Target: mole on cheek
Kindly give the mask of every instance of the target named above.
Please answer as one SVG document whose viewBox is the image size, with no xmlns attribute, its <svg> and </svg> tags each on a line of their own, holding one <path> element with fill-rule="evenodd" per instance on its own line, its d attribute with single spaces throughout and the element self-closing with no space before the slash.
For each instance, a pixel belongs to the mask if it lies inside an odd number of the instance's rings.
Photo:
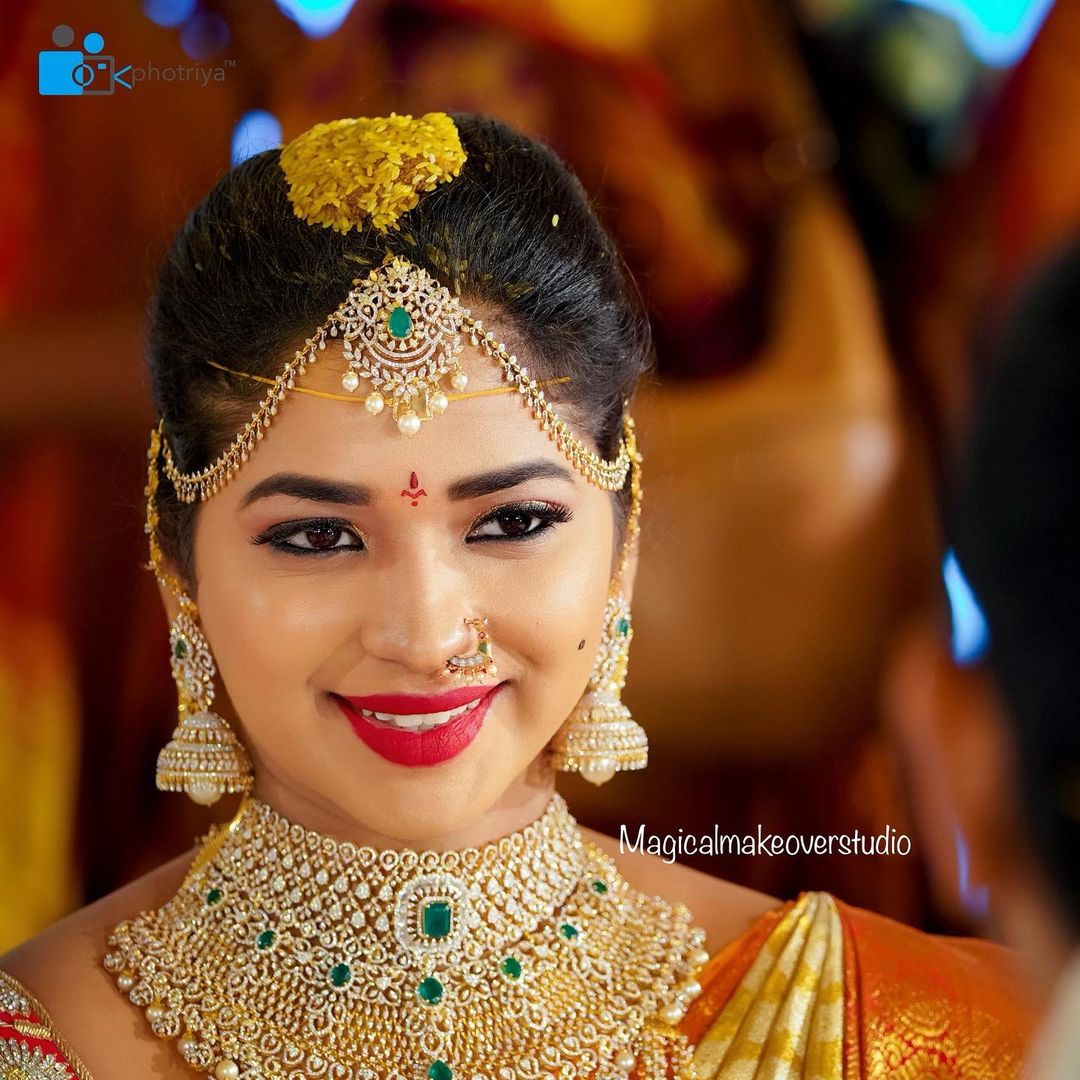
<svg viewBox="0 0 1080 1080">
<path fill-rule="evenodd" d="M 577 648 L 580 652 L 584 647 L 586 643 L 585 639 L 582 639 L 579 644 Z"/>
</svg>

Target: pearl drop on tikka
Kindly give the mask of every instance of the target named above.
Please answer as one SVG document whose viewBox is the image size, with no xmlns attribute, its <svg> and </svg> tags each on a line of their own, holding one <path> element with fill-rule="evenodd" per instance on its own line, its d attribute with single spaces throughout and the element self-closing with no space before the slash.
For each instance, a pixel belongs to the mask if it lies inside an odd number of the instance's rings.
<svg viewBox="0 0 1080 1080">
<path fill-rule="evenodd" d="M 429 400 L 429 405 L 432 411 L 438 414 L 442 414 L 447 409 L 449 402 L 447 397 L 443 392 L 439 391 L 432 395 Z"/>
<path fill-rule="evenodd" d="M 344 389 L 350 392 L 355 391 L 359 385 L 359 377 L 355 371 L 349 370 L 342 377 L 341 382 Z"/>
<path fill-rule="evenodd" d="M 398 427 L 400 432 L 409 436 L 414 435 L 419 431 L 421 424 L 420 418 L 414 412 L 409 412 L 402 415 L 398 420 Z"/>
<path fill-rule="evenodd" d="M 381 412 L 385 404 L 383 396 L 378 391 L 374 391 L 365 398 L 365 407 L 370 414 L 375 415 Z"/>
<path fill-rule="evenodd" d="M 450 382 L 452 387 L 456 390 L 461 391 L 468 385 L 468 377 L 464 372 L 459 370 L 454 372 L 451 376 Z"/>
</svg>

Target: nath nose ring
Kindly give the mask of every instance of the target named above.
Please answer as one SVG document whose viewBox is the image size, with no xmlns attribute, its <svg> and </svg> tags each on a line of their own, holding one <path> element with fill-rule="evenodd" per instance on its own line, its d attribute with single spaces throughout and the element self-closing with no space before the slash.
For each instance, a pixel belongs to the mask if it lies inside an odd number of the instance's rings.
<svg viewBox="0 0 1080 1080">
<path fill-rule="evenodd" d="M 477 682 L 487 675 L 497 675 L 497 670 L 492 653 L 486 618 L 468 618 L 464 621 L 478 632 L 478 644 L 476 652 L 464 656 L 454 655 L 449 658 L 442 672 L 444 676 L 453 676 L 460 681 L 467 683 Z"/>
</svg>

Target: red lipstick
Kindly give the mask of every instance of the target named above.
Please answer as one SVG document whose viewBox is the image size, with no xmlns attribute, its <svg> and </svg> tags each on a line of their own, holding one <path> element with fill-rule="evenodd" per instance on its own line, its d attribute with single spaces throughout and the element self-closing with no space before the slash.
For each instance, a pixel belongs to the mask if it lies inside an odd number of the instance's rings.
<svg viewBox="0 0 1080 1080">
<path fill-rule="evenodd" d="M 367 746 L 386 759 L 397 764 L 412 766 L 430 766 L 450 759 L 464 750 L 478 733 L 490 704 L 505 683 L 490 687 L 462 687 L 436 695 L 411 695 L 389 694 L 355 697 L 332 695 L 355 732 Z M 381 721 L 363 716 L 361 711 L 391 713 L 402 716 L 451 710 L 476 701 L 474 707 L 438 726 L 426 731 L 412 731 L 392 727 Z"/>
</svg>

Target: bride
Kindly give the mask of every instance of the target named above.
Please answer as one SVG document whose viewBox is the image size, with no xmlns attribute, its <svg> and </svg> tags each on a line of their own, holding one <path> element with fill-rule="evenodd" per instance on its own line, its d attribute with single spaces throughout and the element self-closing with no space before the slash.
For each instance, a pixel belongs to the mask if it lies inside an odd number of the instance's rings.
<svg viewBox="0 0 1080 1080">
<path fill-rule="evenodd" d="M 0 959 L 0 1080 L 138 1080 L 192 1076 L 444 1080 L 487 1078 L 1015 1077 L 1029 1020 L 1013 1002 L 1007 956 L 990 943 L 931 937 L 814 891 L 784 903 L 638 851 L 578 824 L 554 784 L 557 771 L 577 771 L 596 783 L 647 764 L 647 737 L 620 700 L 628 665 L 642 470 L 630 401 L 652 358 L 648 325 L 621 259 L 576 180 L 548 148 L 492 119 L 434 114 L 324 123 L 230 171 L 192 212 L 169 250 L 152 306 L 148 350 L 156 407 L 146 488 L 149 550 L 170 622 L 169 654 L 179 696 L 179 724 L 158 760 L 158 786 L 210 804 L 225 792 L 243 793 L 237 812 L 185 855 L 70 916 Z"/>
</svg>

